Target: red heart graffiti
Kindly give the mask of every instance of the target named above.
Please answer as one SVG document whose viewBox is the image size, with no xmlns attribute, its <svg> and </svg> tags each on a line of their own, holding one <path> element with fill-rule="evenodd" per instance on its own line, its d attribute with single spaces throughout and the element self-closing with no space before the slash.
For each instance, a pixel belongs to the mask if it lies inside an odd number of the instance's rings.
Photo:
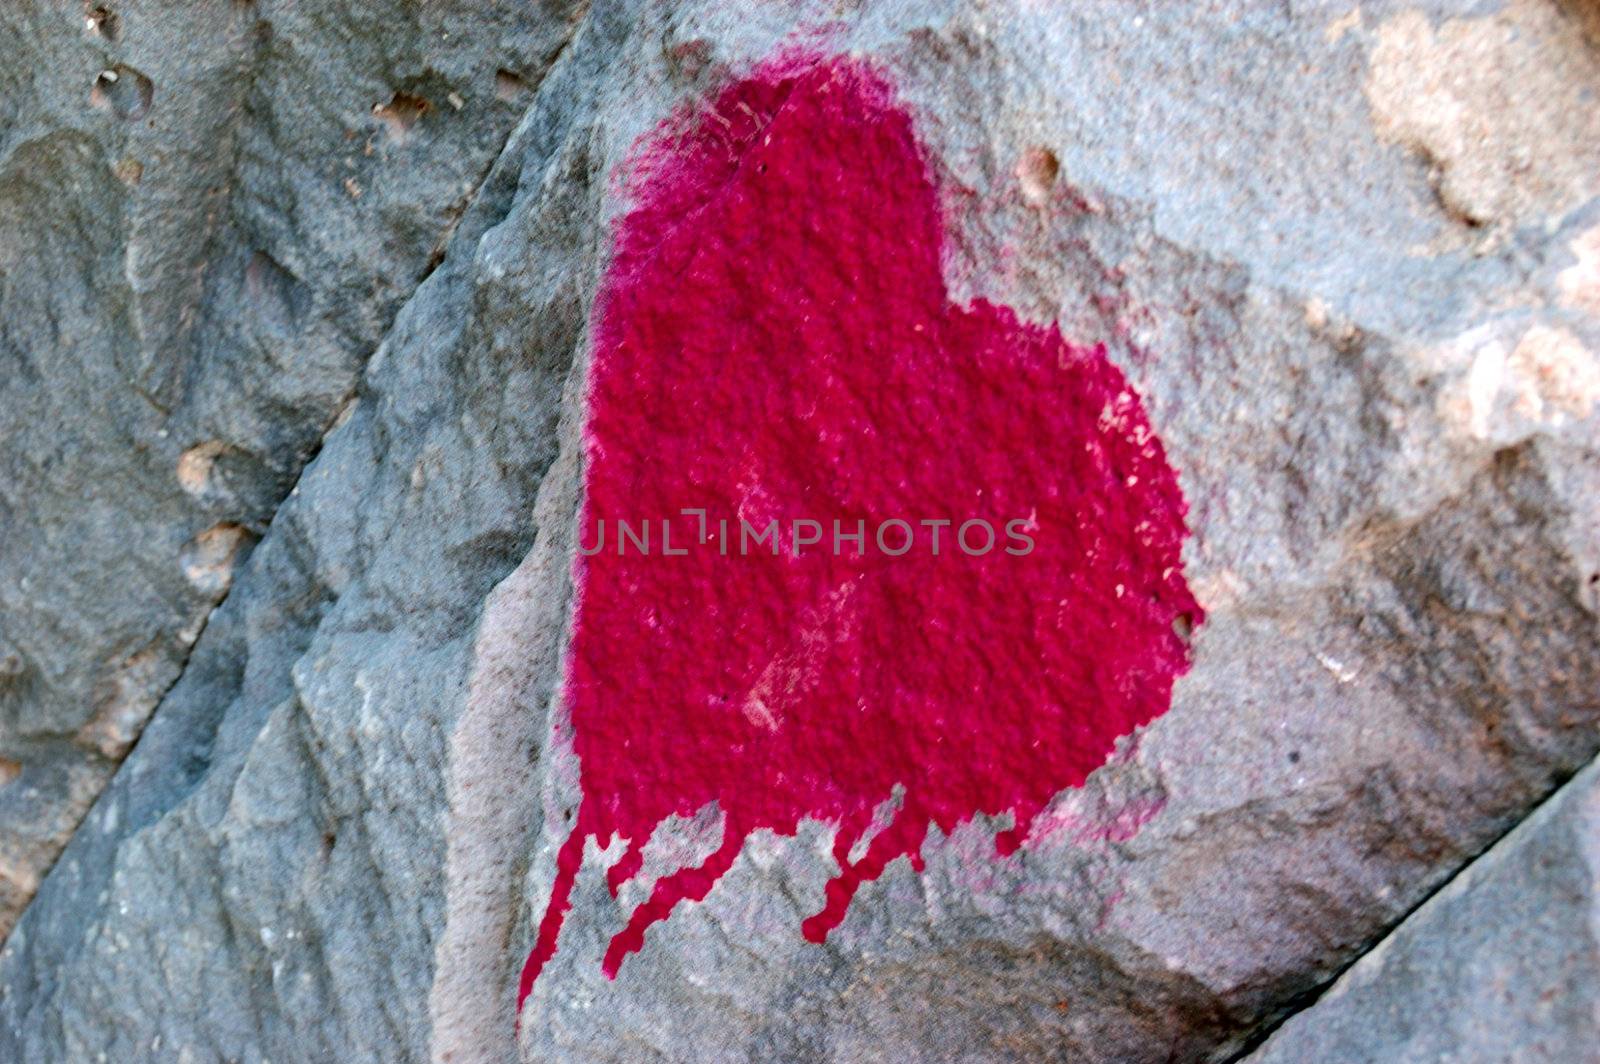
<svg viewBox="0 0 1600 1064">
<path fill-rule="evenodd" d="M 567 703 L 581 773 L 582 799 L 518 1001 L 553 954 L 587 838 L 626 840 L 626 854 L 608 871 L 612 891 L 639 871 L 644 846 L 663 819 L 719 808 L 723 842 L 704 863 L 663 876 L 612 940 L 603 965 L 610 975 L 678 901 L 703 899 L 758 828 L 791 835 L 805 817 L 835 823 L 838 870 L 802 931 L 817 942 L 842 920 L 854 892 L 900 855 L 916 866 L 930 824 L 947 833 L 977 813 L 1014 816 L 997 840 L 1001 855 L 1016 849 L 1045 805 L 1106 761 L 1117 739 L 1162 713 L 1189 658 L 1179 630 L 1203 616 L 1181 573 L 1185 502 L 1137 395 L 1106 356 L 990 303 L 952 304 L 940 270 L 944 231 L 936 189 L 909 118 L 882 77 L 860 61 L 815 59 L 773 62 L 643 141 L 633 157 L 633 209 L 617 227 L 612 261 L 597 304 L 588 401 L 586 492 Z M 747 535 L 777 522 L 777 553 Z"/>
</svg>

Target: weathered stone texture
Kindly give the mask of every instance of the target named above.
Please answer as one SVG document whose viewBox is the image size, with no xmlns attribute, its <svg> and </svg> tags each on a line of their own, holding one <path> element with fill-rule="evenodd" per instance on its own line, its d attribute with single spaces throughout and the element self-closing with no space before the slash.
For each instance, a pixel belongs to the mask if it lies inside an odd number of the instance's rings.
<svg viewBox="0 0 1600 1064">
<path fill-rule="evenodd" d="M 473 4 L 150 2 L 80 5 L 23 1 L 0 14 L 0 444 L 0 753 L 16 782 L 0 792 L 0 932 L 9 926 L 182 667 L 236 570 L 346 403 L 399 306 L 433 265 L 545 68 L 571 32 L 570 11 L 553 6 L 494 11 Z"/>
<path fill-rule="evenodd" d="M 1359 955 L 1600 748 L 1600 305 L 1595 298 L 1600 196 L 1583 112 L 1553 102 L 1600 92 L 1578 1 L 1182 4 L 962 2 L 493 4 L 127 3 L 91 32 L 75 5 L 11 4 L 0 19 L 0 800 L 5 912 L 37 893 L 0 953 L 0 1060 L 1223 1060 Z M 829 877 L 827 824 L 786 840 L 758 834 L 708 899 L 674 914 L 610 983 L 598 957 L 643 885 L 611 899 L 592 848 L 559 951 L 512 1033 L 514 982 L 548 892 L 578 781 L 559 706 L 589 315 L 613 219 L 629 205 L 617 164 L 663 118 L 795 41 L 873 61 L 895 85 L 937 163 L 954 233 L 945 272 L 957 298 L 989 297 L 1107 351 L 1139 389 L 1192 505 L 1187 577 L 1209 614 L 1171 708 L 1079 790 L 1059 797 L 1037 842 L 996 862 L 990 823 L 929 839 L 923 876 L 897 861 L 821 948 L 796 934 Z M 1484 135 L 1460 144 L 1439 132 L 1438 107 L 1473 117 Z M 692 852 L 706 825 L 686 820 L 660 833 L 659 850 Z M 1461 69 L 1463 56 L 1508 58 L 1537 78 Z"/>
<path fill-rule="evenodd" d="M 1352 967 L 1311 1008 L 1291 1018 L 1249 1061 L 1253 1064 L 1402 1064 L 1456 1060 L 1507 1060 L 1575 1064 L 1600 1057 L 1596 1034 L 1600 1026 L 1600 925 L 1600 767 L 1591 765 L 1537 812 L 1451 882 Z"/>
</svg>

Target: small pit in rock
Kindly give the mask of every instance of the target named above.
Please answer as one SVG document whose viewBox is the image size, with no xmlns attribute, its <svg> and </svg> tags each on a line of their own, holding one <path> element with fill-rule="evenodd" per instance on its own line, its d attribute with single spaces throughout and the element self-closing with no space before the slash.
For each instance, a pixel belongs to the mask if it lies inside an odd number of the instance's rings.
<svg viewBox="0 0 1600 1064">
<path fill-rule="evenodd" d="M 177 466 L 177 477 L 185 492 L 194 497 L 204 495 L 211 486 L 213 469 L 217 460 L 226 449 L 226 445 L 219 441 L 212 440 L 190 447 L 180 457 Z"/>
<path fill-rule="evenodd" d="M 231 584 L 236 563 L 256 538 L 246 529 L 236 523 L 222 522 L 200 533 L 182 551 L 180 560 L 185 576 L 196 590 L 209 596 L 219 597 L 227 592 Z"/>
<path fill-rule="evenodd" d="M 97 5 L 88 8 L 85 13 L 85 32 L 90 36 L 113 42 L 120 37 L 120 21 L 116 14 L 103 5 Z"/>
<path fill-rule="evenodd" d="M 107 111 L 126 121 L 135 121 L 143 117 L 150 109 L 153 98 L 153 83 L 147 76 L 127 66 L 119 65 L 102 71 L 96 78 L 91 89 L 90 102 L 95 108 Z"/>
<path fill-rule="evenodd" d="M 1016 173 L 1025 199 L 1034 204 L 1043 204 L 1050 198 L 1060 174 L 1060 163 L 1054 152 L 1045 147 L 1033 147 L 1024 152 L 1016 167 Z"/>
<path fill-rule="evenodd" d="M 404 140 L 413 128 L 432 108 L 431 102 L 425 97 L 398 90 L 387 104 L 375 104 L 371 112 L 383 125 L 390 139 L 396 141 Z"/>
<path fill-rule="evenodd" d="M 527 90 L 527 85 L 523 78 L 511 71 L 505 69 L 501 69 L 496 72 L 495 79 L 495 94 L 498 99 L 508 102 L 513 102 Z"/>
</svg>

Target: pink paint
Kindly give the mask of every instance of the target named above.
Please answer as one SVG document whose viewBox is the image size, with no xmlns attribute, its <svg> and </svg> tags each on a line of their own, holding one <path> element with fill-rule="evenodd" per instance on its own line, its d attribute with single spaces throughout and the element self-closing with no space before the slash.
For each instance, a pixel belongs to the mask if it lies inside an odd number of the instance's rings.
<svg viewBox="0 0 1600 1064">
<path fill-rule="evenodd" d="M 1136 394 L 1106 356 L 988 302 L 954 306 L 942 280 L 943 221 L 929 164 L 884 79 L 856 60 L 789 59 L 769 64 L 640 144 L 629 184 L 637 206 L 617 227 L 613 260 L 596 304 L 581 542 L 595 545 L 600 522 L 658 520 L 692 507 L 761 527 L 772 517 L 868 522 L 867 551 L 723 557 L 708 547 L 677 557 L 601 554 L 582 559 L 567 697 L 583 792 L 574 829 L 558 855 L 555 887 L 522 978 L 518 1006 L 555 950 L 587 838 L 627 840 L 627 853 L 608 873 L 612 891 L 638 873 L 643 847 L 662 820 L 717 804 L 724 818 L 721 846 L 702 864 L 664 876 L 611 941 L 603 966 L 609 976 L 679 901 L 703 899 L 758 828 L 791 835 L 806 817 L 837 823 L 837 872 L 802 932 L 819 942 L 844 918 L 854 892 L 900 856 L 917 868 L 930 824 L 947 832 L 979 813 L 1015 817 L 996 842 L 1002 856 L 1019 847 L 1040 810 L 1107 760 L 1117 739 L 1162 713 L 1189 657 L 1173 623 L 1203 617 L 1181 574 L 1185 502 Z M 1006 520 L 1033 517 L 1033 553 L 967 556 L 950 543 L 889 558 L 873 548 L 869 531 L 888 517 Z M 695 539 L 698 520 L 682 516 L 672 527 L 675 546 Z M 885 826 L 873 814 L 900 785 L 903 801 Z"/>
</svg>

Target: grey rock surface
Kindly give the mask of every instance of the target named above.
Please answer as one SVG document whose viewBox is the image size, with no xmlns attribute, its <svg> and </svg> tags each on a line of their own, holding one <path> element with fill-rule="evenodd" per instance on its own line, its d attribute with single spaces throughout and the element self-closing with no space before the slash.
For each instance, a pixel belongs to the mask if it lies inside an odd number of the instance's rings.
<svg viewBox="0 0 1600 1064">
<path fill-rule="evenodd" d="M 183 666 L 233 575 L 345 404 L 399 306 L 436 262 L 457 221 L 571 26 L 559 5 L 496 12 L 475 4 L 144 2 L 80 5 L 22 1 L 0 11 L 0 440 L 0 783 L 0 932 L 4 934 Z"/>
<path fill-rule="evenodd" d="M 21 773 L 0 799 L 92 807 L 0 952 L 0 1060 L 917 1060 L 1221 1060 L 1347 964 L 1600 749 L 1600 171 L 1591 165 L 1597 60 L 1583 11 L 1540 0 L 1457 3 L 906 3 L 594 5 L 578 18 L 526 6 L 262 3 L 248 9 L 260 72 L 237 106 L 232 163 L 218 162 L 209 103 L 169 132 L 212 177 L 140 202 L 115 173 L 139 127 L 95 125 L 139 106 L 137 76 L 118 73 L 103 107 L 85 106 L 100 70 L 122 64 L 154 84 L 147 119 L 163 107 L 159 56 L 199 44 L 218 6 L 160 8 L 168 51 L 133 52 L 135 4 L 120 7 L 125 52 L 51 33 L 62 15 L 25 6 L 0 15 L 20 92 L 2 94 L 0 203 L 29 239 L 3 242 L 6 389 L 0 553 L 6 755 Z M 1006 302 L 1082 342 L 1102 341 L 1144 396 L 1193 508 L 1188 578 L 1210 613 L 1170 712 L 1127 742 L 1085 788 L 1059 796 L 1040 840 L 1002 862 L 981 822 L 928 842 L 923 876 L 897 861 L 821 948 L 796 933 L 830 873 L 827 824 L 786 839 L 757 836 L 706 901 L 675 913 L 611 982 L 598 957 L 639 887 L 612 900 L 591 849 L 560 949 L 513 1030 L 514 982 L 548 894 L 577 779 L 559 702 L 590 305 L 625 193 L 611 177 L 637 136 L 798 37 L 881 65 L 964 201 L 946 269 L 953 292 Z M 76 739 L 100 665 L 137 652 L 158 641 L 129 738 L 108 752 Z M 1017 161 L 1043 148 L 1059 160 L 1053 191 L 1019 187 Z M 93 756 L 79 789 L 32 783 Z M 225 543 L 196 537 L 220 524 L 243 529 L 230 571 Z M 691 821 L 662 829 L 661 849 L 696 844 Z M 1447 137 L 1438 112 L 1479 123 L 1481 136 Z M 213 219 L 190 188 L 228 185 Z M 137 255 L 107 216 L 150 234 Z M 98 788 L 151 710 L 149 723 L 103 793 Z M 501 66 L 505 106 L 478 100 Z"/>
<path fill-rule="evenodd" d="M 1250 1058 L 1251 1064 L 1406 1064 L 1457 1060 L 1579 1063 L 1600 1060 L 1600 895 L 1600 766 L 1591 765 L 1527 820 L 1460 874 L 1348 971 L 1312 1007 L 1291 1018 Z"/>
</svg>

